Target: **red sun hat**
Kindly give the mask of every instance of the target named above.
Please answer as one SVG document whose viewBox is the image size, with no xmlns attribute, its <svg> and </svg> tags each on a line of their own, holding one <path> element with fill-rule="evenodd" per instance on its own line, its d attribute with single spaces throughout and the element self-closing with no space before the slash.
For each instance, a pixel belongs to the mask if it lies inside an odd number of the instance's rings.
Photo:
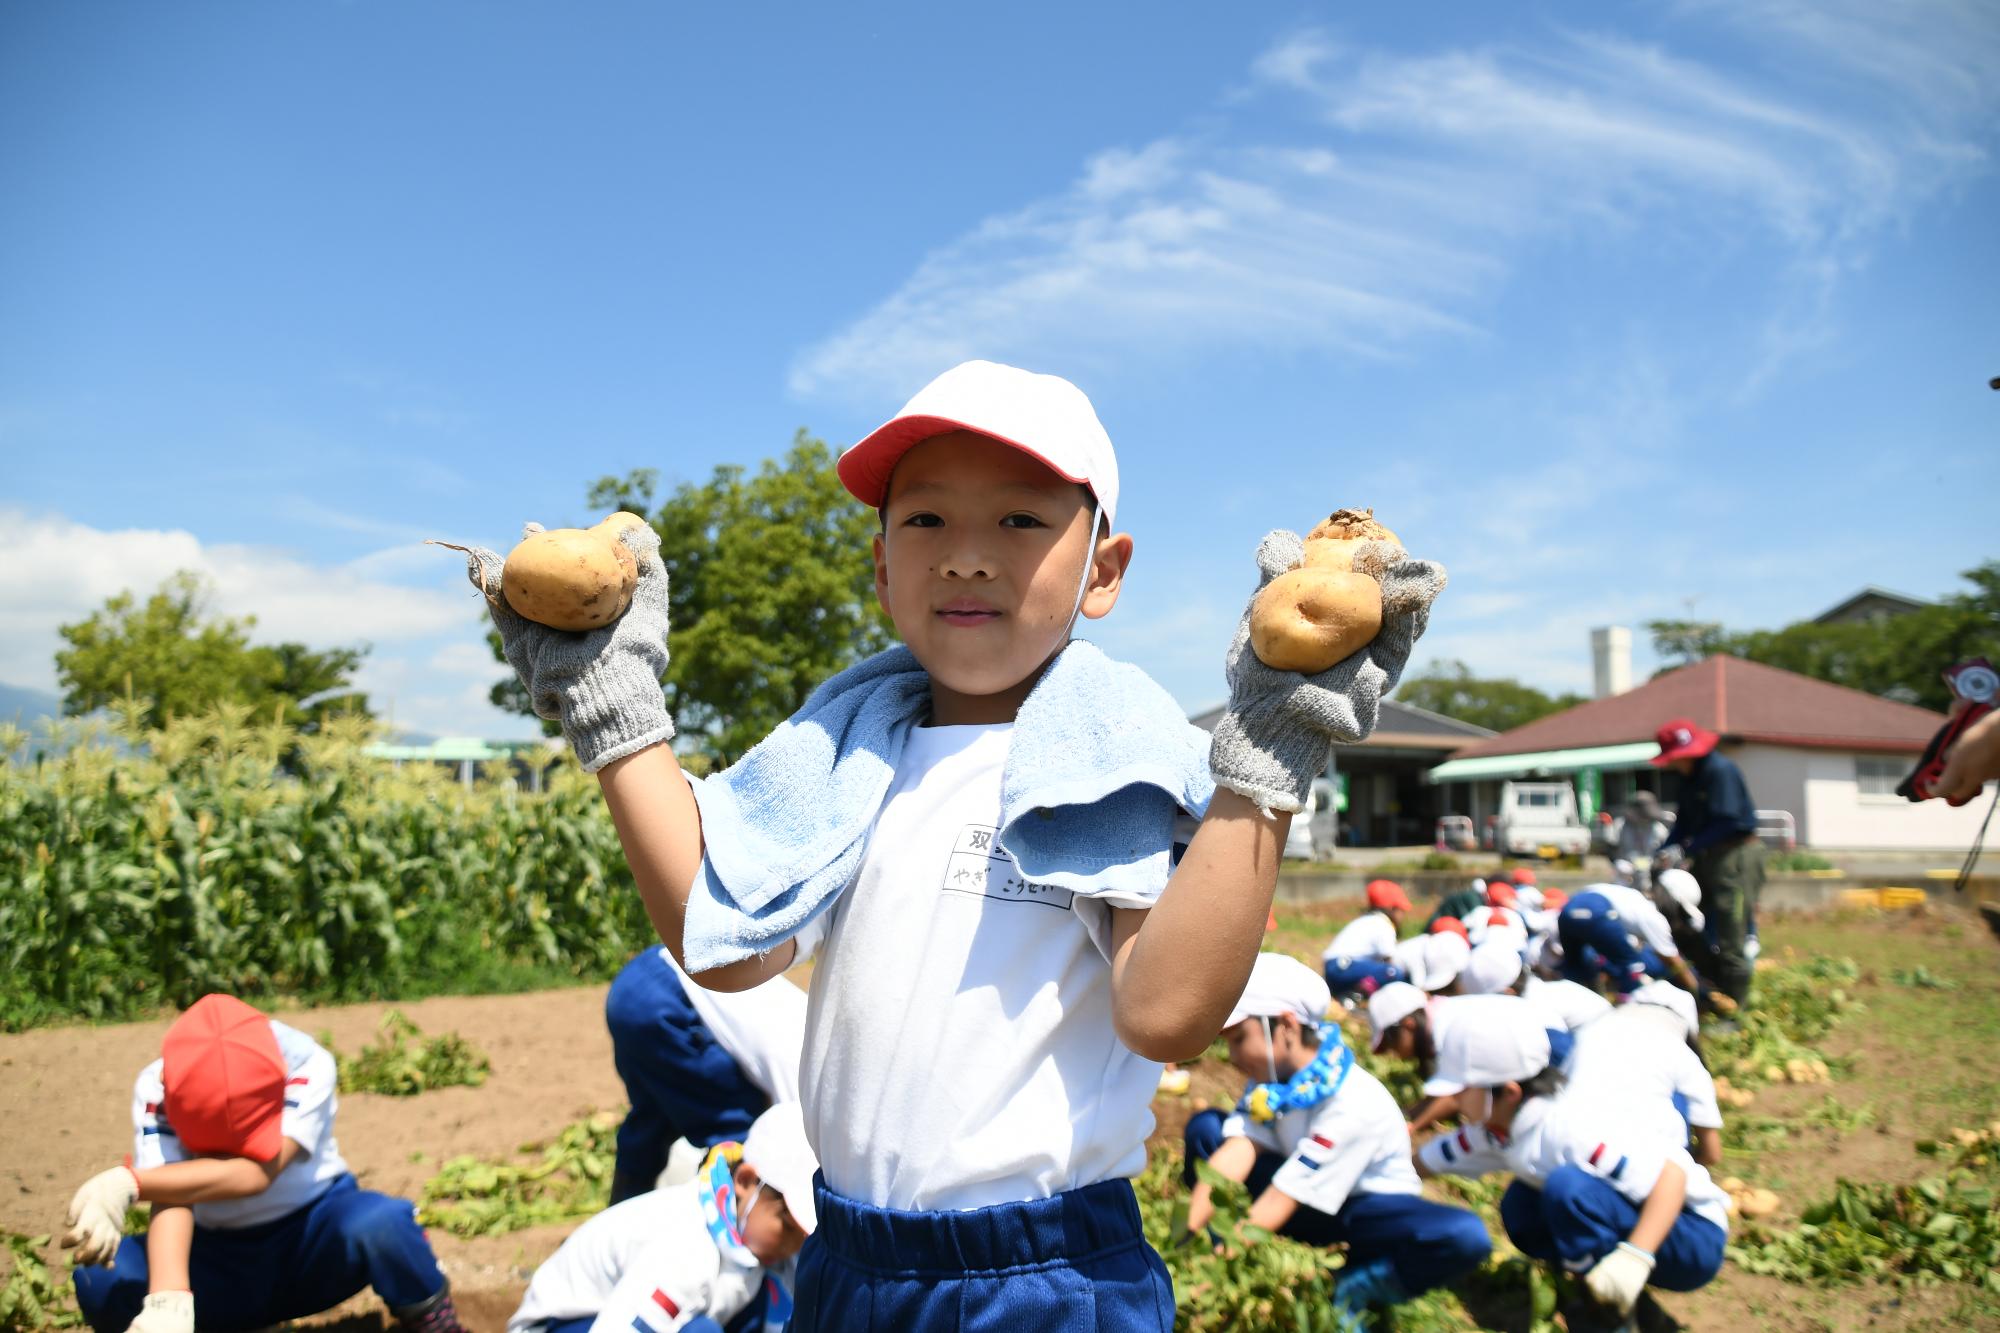
<svg viewBox="0 0 2000 1333">
<path fill-rule="evenodd" d="M 1529 867 L 1516 867 L 1511 872 L 1508 878 L 1514 886 L 1533 885 L 1537 883 L 1536 871 Z"/>
<path fill-rule="evenodd" d="M 1650 761 L 1655 766 L 1664 766 L 1676 760 L 1698 758 L 1709 754 L 1716 746 L 1720 738 L 1716 733 L 1706 730 L 1690 719 L 1678 718 L 1667 722 L 1658 731 L 1655 738 L 1661 752 Z"/>
<path fill-rule="evenodd" d="M 1432 923 L 1429 929 L 1430 934 L 1455 934 L 1467 939 L 1469 944 L 1469 932 L 1462 920 L 1454 917 L 1440 917 Z"/>
<path fill-rule="evenodd" d="M 228 995 L 210 994 L 197 1001 L 171 1025 L 162 1043 L 164 1107 L 178 1140 L 192 1153 L 237 1156 L 265 1162 L 277 1157 L 281 1146 L 281 1123 L 288 1069 L 267 1018 L 245 1003 Z"/>
<path fill-rule="evenodd" d="M 1568 897 L 1565 891 L 1557 887 L 1551 887 L 1544 892 L 1543 899 L 1543 910 L 1558 910 L 1567 903 Z"/>
<path fill-rule="evenodd" d="M 1506 907 L 1511 908 L 1518 905 L 1518 898 L 1513 885 L 1497 881 L 1489 884 L 1485 895 L 1488 906 Z"/>
<path fill-rule="evenodd" d="M 1405 891 L 1398 883 L 1383 878 L 1368 882 L 1365 891 L 1368 904 L 1371 908 L 1412 910 L 1412 904 Z"/>
</svg>

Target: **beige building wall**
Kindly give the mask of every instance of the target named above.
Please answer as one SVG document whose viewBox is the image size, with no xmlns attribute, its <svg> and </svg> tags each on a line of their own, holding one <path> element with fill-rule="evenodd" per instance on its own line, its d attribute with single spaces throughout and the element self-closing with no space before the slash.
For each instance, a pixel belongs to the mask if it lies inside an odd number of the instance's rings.
<svg viewBox="0 0 2000 1333">
<path fill-rule="evenodd" d="M 1991 786 L 1973 803 L 1955 809 L 1936 799 L 1915 805 L 1885 789 L 1909 770 L 1914 758 L 1752 744 L 1725 748 L 1723 752 L 1739 764 L 1759 810 L 1789 810 L 1796 821 L 1800 848 L 1944 850 L 1962 852 L 1971 846 L 1994 793 Z M 2000 815 L 1986 833 L 1985 847 L 2000 850 Z"/>
</svg>

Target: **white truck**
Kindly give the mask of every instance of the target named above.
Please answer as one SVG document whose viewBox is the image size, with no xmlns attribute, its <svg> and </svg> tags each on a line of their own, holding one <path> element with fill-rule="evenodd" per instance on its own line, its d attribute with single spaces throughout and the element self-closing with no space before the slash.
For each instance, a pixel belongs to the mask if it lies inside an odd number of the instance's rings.
<svg viewBox="0 0 2000 1333">
<path fill-rule="evenodd" d="M 1487 848 L 1509 856 L 1551 858 L 1587 854 L 1592 836 L 1580 817 L 1574 789 L 1566 782 L 1508 782 L 1502 785 L 1498 812 L 1487 819 L 1484 841 Z"/>
</svg>

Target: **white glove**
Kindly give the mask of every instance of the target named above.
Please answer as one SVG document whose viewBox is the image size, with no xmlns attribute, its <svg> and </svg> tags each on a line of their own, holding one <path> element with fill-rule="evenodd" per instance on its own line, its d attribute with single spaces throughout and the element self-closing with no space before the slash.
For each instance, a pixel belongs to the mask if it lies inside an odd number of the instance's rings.
<svg viewBox="0 0 2000 1333">
<path fill-rule="evenodd" d="M 80 1187 L 70 1202 L 65 1221 L 67 1229 L 61 1240 L 62 1247 L 77 1249 L 76 1262 L 85 1265 L 111 1266 L 122 1237 L 127 1210 L 137 1201 L 139 1189 L 137 1176 L 129 1167 L 119 1166 L 98 1173 Z"/>
<path fill-rule="evenodd" d="M 1586 1286 L 1596 1300 L 1622 1314 L 1629 1313 L 1645 1288 L 1655 1263 L 1654 1256 L 1628 1242 L 1622 1242 L 1587 1272 L 1585 1279 Z"/>
<path fill-rule="evenodd" d="M 192 1292 L 176 1291 L 150 1294 L 145 1299 L 140 1313 L 128 1326 L 128 1333 L 194 1333 L 194 1305 Z"/>
</svg>

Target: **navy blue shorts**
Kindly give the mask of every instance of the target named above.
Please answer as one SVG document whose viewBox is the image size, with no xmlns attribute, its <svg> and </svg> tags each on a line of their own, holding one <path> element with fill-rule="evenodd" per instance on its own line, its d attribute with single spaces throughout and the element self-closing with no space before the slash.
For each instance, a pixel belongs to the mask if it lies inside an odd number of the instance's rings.
<svg viewBox="0 0 2000 1333">
<path fill-rule="evenodd" d="M 1175 1322 L 1175 1300 L 1165 1264 L 1144 1238 L 1135 1194 L 1128 1180 L 1104 1181 L 1048 1198 L 965 1211 L 916 1212 L 877 1208 L 836 1195 L 815 1178 L 818 1226 L 799 1257 L 797 1306 L 790 1333 L 827 1333 L 832 1330 L 889 1329 L 913 1333 L 1169 1333 Z"/>
</svg>

